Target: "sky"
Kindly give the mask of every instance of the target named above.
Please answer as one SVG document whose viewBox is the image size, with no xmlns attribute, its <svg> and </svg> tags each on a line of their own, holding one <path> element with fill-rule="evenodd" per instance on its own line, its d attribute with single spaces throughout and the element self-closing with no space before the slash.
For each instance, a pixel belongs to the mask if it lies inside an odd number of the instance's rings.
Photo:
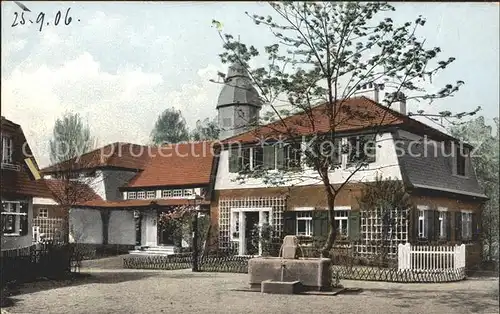
<svg viewBox="0 0 500 314">
<path fill-rule="evenodd" d="M 245 11 L 266 15 L 271 12 L 268 4 L 255 2 L 42 2 L 21 1 L 31 12 L 24 12 L 25 25 L 21 25 L 20 15 L 22 11 L 15 3 L 2 1 L 1 76 L 1 112 L 3 116 L 21 125 L 40 167 L 49 164 L 49 142 L 54 122 L 66 112 L 79 113 L 89 125 L 100 146 L 117 141 L 146 144 L 157 117 L 164 110 L 171 107 L 181 110 L 189 127 L 193 128 L 197 120 L 216 117 L 216 103 L 221 86 L 208 80 L 217 78 L 217 71 L 227 72 L 218 55 L 223 52 L 221 40 L 211 22 L 215 19 L 223 22 L 223 31 L 240 36 L 242 42 L 262 47 L 273 42 L 273 37 L 268 31 L 256 25 L 245 15 Z M 420 35 L 426 38 L 426 45 L 440 47 L 444 56 L 453 56 L 457 60 L 436 78 L 434 84 L 439 85 L 462 80 L 466 83 L 455 97 L 437 101 L 433 105 L 409 102 L 408 111 L 423 109 L 427 112 L 451 111 L 456 112 L 473 110 L 480 105 L 483 109 L 480 113 L 490 122 L 499 115 L 499 6 L 494 3 L 400 3 L 395 3 L 397 11 L 390 16 L 396 21 L 414 21 L 420 14 L 426 18 L 427 22 Z M 72 22 L 65 26 L 65 18 L 68 8 Z M 54 25 L 58 10 L 62 13 L 58 26 Z M 44 25 L 40 31 L 38 22 L 42 16 Z"/>
</svg>

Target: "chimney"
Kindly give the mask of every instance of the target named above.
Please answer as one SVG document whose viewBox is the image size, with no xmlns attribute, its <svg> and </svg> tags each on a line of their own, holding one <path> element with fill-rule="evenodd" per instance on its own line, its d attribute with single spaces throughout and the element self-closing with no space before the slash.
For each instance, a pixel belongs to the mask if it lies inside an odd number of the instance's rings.
<svg viewBox="0 0 500 314">
<path fill-rule="evenodd" d="M 404 115 L 406 115 L 407 114 L 406 109 L 407 111 L 406 104 L 406 95 L 401 92 L 399 92 L 396 97 L 395 101 L 392 103 L 391 108 L 392 109 Z"/>
<path fill-rule="evenodd" d="M 384 84 L 379 84 L 371 82 L 362 85 L 358 85 L 355 92 L 354 92 L 353 96 L 358 96 L 356 97 L 364 96 L 378 103 L 379 101 L 379 91 L 383 90 L 384 88 Z"/>
</svg>

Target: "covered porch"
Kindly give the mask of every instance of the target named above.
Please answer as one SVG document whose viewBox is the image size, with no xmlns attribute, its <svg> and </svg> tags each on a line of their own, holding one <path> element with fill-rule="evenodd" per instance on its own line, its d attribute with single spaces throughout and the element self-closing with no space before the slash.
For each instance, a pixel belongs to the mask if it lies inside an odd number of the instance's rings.
<svg viewBox="0 0 500 314">
<path fill-rule="evenodd" d="M 174 225 L 162 223 L 162 216 L 194 209 L 198 212 L 208 211 L 208 201 L 199 201 L 195 207 L 194 199 L 131 200 L 90 202 L 80 208 L 75 208 L 70 211 L 70 219 L 71 241 L 76 243 L 100 245 L 106 246 L 111 244 L 126 245 L 132 249 L 128 253 L 139 254 L 167 255 L 175 253 L 183 247 L 187 248 L 190 244 L 182 240 L 191 237 L 183 230 L 177 230 Z"/>
</svg>

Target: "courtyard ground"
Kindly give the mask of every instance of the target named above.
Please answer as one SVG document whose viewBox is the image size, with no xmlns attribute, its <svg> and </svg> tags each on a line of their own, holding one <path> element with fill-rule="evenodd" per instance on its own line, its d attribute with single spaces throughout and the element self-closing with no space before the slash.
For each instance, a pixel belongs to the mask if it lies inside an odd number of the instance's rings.
<svg viewBox="0 0 500 314">
<path fill-rule="evenodd" d="M 498 278 L 472 278 L 461 282 L 437 284 L 405 284 L 353 281 L 342 280 L 343 286 L 363 288 L 362 292 L 334 296 L 278 295 L 264 295 L 257 292 L 244 292 L 235 290 L 247 288 L 247 274 L 213 273 L 193 273 L 189 270 L 165 271 L 131 270 L 119 269 L 121 263 L 119 257 L 85 262 L 81 278 L 72 281 L 60 282 L 45 281 L 23 285 L 12 299 L 15 303 L 6 310 L 10 313 L 246 313 L 385 313 L 499 313 L 498 305 L 499 301 Z"/>
</svg>

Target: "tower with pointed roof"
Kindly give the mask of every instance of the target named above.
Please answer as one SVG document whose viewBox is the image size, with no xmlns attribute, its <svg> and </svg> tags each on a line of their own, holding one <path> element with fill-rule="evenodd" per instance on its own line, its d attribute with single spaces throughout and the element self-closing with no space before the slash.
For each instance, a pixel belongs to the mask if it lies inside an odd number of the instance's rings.
<svg viewBox="0 0 500 314">
<path fill-rule="evenodd" d="M 220 129 L 219 139 L 225 139 L 250 130 L 259 117 L 259 113 L 262 106 L 257 90 L 254 87 L 246 68 L 239 62 L 235 62 L 230 66 L 222 89 L 219 96 L 217 105 L 218 117 L 218 125 Z"/>
</svg>

